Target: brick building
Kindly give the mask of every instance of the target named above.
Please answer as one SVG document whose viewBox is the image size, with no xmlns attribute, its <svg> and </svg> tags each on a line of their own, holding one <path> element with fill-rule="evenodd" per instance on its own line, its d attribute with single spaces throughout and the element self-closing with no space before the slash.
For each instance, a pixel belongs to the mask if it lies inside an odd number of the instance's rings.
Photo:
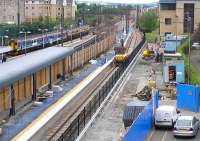
<svg viewBox="0 0 200 141">
<path fill-rule="evenodd" d="M 20 23 L 24 22 L 25 14 L 25 0 L 0 0 L 0 23 L 8 23 L 12 24 L 15 23 L 17 24 L 19 20 Z M 18 16 L 18 9 L 19 11 L 19 19 Z"/>
<path fill-rule="evenodd" d="M 44 17 L 48 17 L 52 19 L 53 20 L 55 20 L 61 17 L 61 0 L 26 0 L 25 3 L 25 17 L 26 21 L 30 21 L 37 20 L 41 17 L 46 18 Z M 75 18 L 76 5 L 75 4 L 73 1 L 74 0 L 63 0 L 64 10 L 64 17 L 65 19 L 70 18 Z"/>
<path fill-rule="evenodd" d="M 174 35 L 178 35 L 186 33 L 188 33 L 189 30 L 189 28 L 192 33 L 197 27 L 200 22 L 200 15 L 199 17 L 200 9 L 200 0 L 160 0 L 160 35 L 163 36 L 169 33 L 170 34 L 171 33 Z M 190 22 L 188 22 L 188 19 L 190 19 Z"/>
</svg>

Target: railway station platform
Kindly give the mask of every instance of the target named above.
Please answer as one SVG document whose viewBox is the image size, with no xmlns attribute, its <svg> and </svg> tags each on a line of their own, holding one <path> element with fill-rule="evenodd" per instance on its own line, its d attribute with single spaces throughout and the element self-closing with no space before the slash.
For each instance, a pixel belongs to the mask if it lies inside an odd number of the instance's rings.
<svg viewBox="0 0 200 141">
<path fill-rule="evenodd" d="M 30 105 L 23 108 L 22 111 L 16 114 L 15 117 L 11 118 L 4 126 L 4 132 L 3 136 L 0 136 L 0 140 L 4 140 L 7 141 L 11 139 L 20 131 L 25 127 L 32 121 L 36 118 L 43 112 L 51 105 L 57 101 L 60 98 L 68 91 L 71 89 L 80 82 L 101 65 L 101 60 L 97 58 L 98 62 L 97 64 L 90 64 L 86 65 L 83 69 L 76 71 L 72 74 L 74 75 L 68 79 L 67 79 L 65 83 L 62 82 L 60 86 L 61 86 L 63 90 L 61 92 L 55 93 L 53 97 L 50 97 L 44 101 L 42 105 L 36 107 L 32 105 L 33 106 Z M 109 50 L 106 54 L 105 52 L 105 57 L 109 60 L 113 58 L 114 52 L 111 50 Z"/>
<path fill-rule="evenodd" d="M 99 40 L 95 43 L 94 40 L 94 36 L 89 36 L 83 40 L 79 40 L 76 42 L 72 42 L 72 45 L 69 47 L 51 47 L 44 49 L 25 55 L 20 56 L 10 60 L 0 65 L 5 69 L 1 69 L 2 72 L 1 75 L 4 76 L 0 78 L 0 82 L 2 83 L 0 90 L 1 104 L 2 109 L 0 109 L 1 116 L 5 114 L 6 116 L 9 115 L 10 101 L 9 93 L 14 91 L 15 93 L 16 107 L 15 116 L 5 120 L 1 120 L 6 117 L 1 118 L 0 126 L 3 130 L 3 134 L 0 136 L 0 140 L 4 140 L 5 141 L 10 140 L 40 114 L 46 109 L 60 98 L 69 90 L 86 77 L 100 65 L 102 61 L 98 56 L 103 53 L 107 60 L 113 58 L 114 54 L 111 48 L 113 47 L 114 39 L 114 35 L 112 36 L 107 36 L 103 39 Z M 62 91 L 53 95 L 53 97 L 49 97 L 43 101 L 41 105 L 34 106 L 36 105 L 30 101 L 34 99 L 33 98 L 32 90 L 35 89 L 35 84 L 37 88 L 35 92 L 37 95 L 41 87 L 45 86 L 49 87 L 50 82 L 57 85 L 60 84 Z M 98 64 L 89 64 L 89 59 L 96 59 Z M 4 70 L 11 64 L 15 67 L 14 71 L 12 68 L 7 72 Z M 62 77 L 57 76 L 65 72 L 65 79 L 66 80 L 62 81 Z M 23 108 L 18 109 L 17 105 L 22 102 Z M 12 77 L 12 82 L 3 78 L 7 76 L 8 78 Z M 76 46 L 82 45 L 82 48 L 76 47 Z M 63 60 L 65 64 L 63 69 Z M 82 66 L 83 69 L 77 69 Z M 16 70 L 19 72 L 15 75 Z M 73 70 L 72 75 L 70 70 Z M 28 96 L 27 93 L 28 91 L 30 91 Z M 26 103 L 24 99 L 28 100 Z M 49 81 L 51 77 L 52 81 Z M 9 91 L 10 88 L 13 91 Z M 82 53 L 84 55 L 79 55 Z"/>
</svg>

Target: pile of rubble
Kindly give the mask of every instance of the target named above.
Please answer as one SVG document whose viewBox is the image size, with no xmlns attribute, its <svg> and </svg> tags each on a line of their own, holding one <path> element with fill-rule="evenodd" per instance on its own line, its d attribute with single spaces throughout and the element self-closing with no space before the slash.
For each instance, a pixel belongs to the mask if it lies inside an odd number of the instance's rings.
<svg viewBox="0 0 200 141">
<path fill-rule="evenodd" d="M 140 100 L 145 101 L 149 101 L 151 99 L 152 93 L 152 89 L 150 87 L 146 86 L 145 86 L 141 91 L 136 94 L 136 97 Z"/>
</svg>

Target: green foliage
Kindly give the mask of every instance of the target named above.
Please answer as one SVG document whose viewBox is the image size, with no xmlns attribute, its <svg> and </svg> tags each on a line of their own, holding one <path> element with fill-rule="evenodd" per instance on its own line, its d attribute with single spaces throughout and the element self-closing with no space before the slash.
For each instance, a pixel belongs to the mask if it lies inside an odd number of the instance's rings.
<svg viewBox="0 0 200 141">
<path fill-rule="evenodd" d="M 157 30 L 154 31 L 149 33 L 145 33 L 146 41 L 150 43 L 156 42 L 158 39 L 159 38 L 159 34 Z"/>
<path fill-rule="evenodd" d="M 84 3 L 80 3 L 82 4 L 78 4 L 77 6 L 76 19 L 78 20 L 82 20 L 84 18 L 85 25 L 86 24 L 92 25 L 92 26 L 96 24 L 97 20 L 97 14 L 101 13 L 102 14 L 110 14 L 112 15 L 111 19 L 116 16 L 113 15 L 118 15 L 125 14 L 127 13 L 127 9 L 123 8 L 125 7 L 117 8 L 112 6 L 108 6 L 102 5 L 92 4 L 88 5 Z M 107 15 L 106 18 L 109 17 L 109 18 L 111 17 Z"/>
<path fill-rule="evenodd" d="M 0 25 L 0 35 L 8 35 L 10 39 L 11 38 L 18 38 L 20 36 L 25 36 L 19 34 L 19 31 L 30 31 L 32 35 L 33 34 L 41 34 L 41 31 L 37 30 L 40 29 L 48 29 L 49 32 L 54 31 L 56 26 L 58 27 L 60 25 L 60 21 L 58 20 L 53 21 L 48 17 L 42 18 L 44 17 L 40 17 L 38 21 L 33 21 L 32 23 L 26 22 L 21 24 L 19 28 L 18 29 L 18 25 L 14 24 L 11 25 L 5 24 Z M 69 25 L 76 22 L 70 19 L 65 19 L 65 20 L 64 24 L 65 28 L 69 28 Z"/>
<path fill-rule="evenodd" d="M 139 18 L 138 23 L 137 23 L 141 31 L 145 32 L 146 33 L 151 32 L 157 29 L 158 25 L 158 17 L 155 12 L 151 11 L 145 13 L 140 17 Z"/>
<path fill-rule="evenodd" d="M 188 64 L 189 66 L 188 58 L 186 50 L 188 49 L 188 40 L 184 41 L 178 48 L 178 53 L 179 51 L 182 55 L 183 60 L 184 58 L 185 67 L 186 77 L 187 79 L 188 73 Z M 191 84 L 194 85 L 200 85 L 200 75 L 198 71 L 196 69 L 191 63 L 190 66 L 190 74 Z"/>
</svg>

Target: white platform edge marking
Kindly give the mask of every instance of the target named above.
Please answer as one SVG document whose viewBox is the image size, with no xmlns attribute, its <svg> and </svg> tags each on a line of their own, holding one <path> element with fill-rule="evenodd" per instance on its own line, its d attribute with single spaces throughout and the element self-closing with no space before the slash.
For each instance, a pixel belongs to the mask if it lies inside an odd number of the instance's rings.
<svg viewBox="0 0 200 141">
<path fill-rule="evenodd" d="M 112 63 L 113 59 L 111 59 L 104 65 L 98 68 L 91 74 L 82 81 L 76 86 L 68 92 L 60 99 L 55 103 L 43 112 L 43 113 L 24 129 L 13 138 L 12 141 L 27 141 L 35 134 L 46 124 L 47 124 L 49 120 L 55 116 L 58 112 L 64 108 L 66 104 L 67 104 L 79 93 L 94 79 L 106 68 Z"/>
</svg>

